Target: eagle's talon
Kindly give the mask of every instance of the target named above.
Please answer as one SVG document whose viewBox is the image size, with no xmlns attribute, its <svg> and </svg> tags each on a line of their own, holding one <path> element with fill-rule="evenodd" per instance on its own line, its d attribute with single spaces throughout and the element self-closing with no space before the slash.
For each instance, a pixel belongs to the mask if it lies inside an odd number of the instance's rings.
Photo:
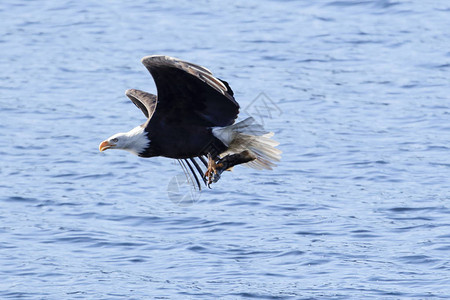
<svg viewBox="0 0 450 300">
<path fill-rule="evenodd" d="M 210 186 L 213 181 L 214 174 L 217 174 L 216 166 L 217 167 L 216 163 L 210 154 L 208 154 L 208 167 L 204 175 L 207 180 L 207 184 L 209 188 L 211 188 Z"/>
<path fill-rule="evenodd" d="M 212 183 L 216 183 L 220 178 L 221 173 L 222 173 L 224 168 L 224 164 L 222 163 L 216 163 L 216 161 L 210 156 L 212 155 L 208 155 L 208 166 L 207 170 L 204 175 L 204 178 L 207 179 L 207 184 L 209 188 Z"/>
</svg>

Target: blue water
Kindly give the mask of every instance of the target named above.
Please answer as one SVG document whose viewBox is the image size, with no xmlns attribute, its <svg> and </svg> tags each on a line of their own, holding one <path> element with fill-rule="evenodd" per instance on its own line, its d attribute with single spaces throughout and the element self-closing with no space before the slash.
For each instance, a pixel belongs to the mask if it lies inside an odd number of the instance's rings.
<svg viewBox="0 0 450 300">
<path fill-rule="evenodd" d="M 0 2 L 0 299 L 6 299 L 388 299 L 444 299 L 450 295 L 450 32 L 450 3 L 446 1 L 330 1 L 248 1 L 241 5 L 220 1 L 127 1 L 5 1 Z M 274 132 L 284 156 L 276 170 L 261 172 L 237 166 L 209 190 L 183 195 L 188 186 L 179 185 L 181 198 L 173 197 L 173 179 L 182 178 L 180 166 L 165 158 L 141 159 L 123 151 L 98 152 L 98 144 L 110 135 L 130 129 L 144 121 L 143 115 L 123 94 L 130 87 L 156 92 L 153 81 L 140 62 L 142 56 L 161 53 L 203 65 L 230 83 L 242 108 L 242 117 L 250 115 Z"/>
</svg>

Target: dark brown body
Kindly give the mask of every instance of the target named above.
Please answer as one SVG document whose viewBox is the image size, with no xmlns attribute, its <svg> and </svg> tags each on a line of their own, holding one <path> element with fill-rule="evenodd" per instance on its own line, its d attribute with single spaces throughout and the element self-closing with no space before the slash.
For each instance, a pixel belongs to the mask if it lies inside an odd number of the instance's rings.
<svg viewBox="0 0 450 300">
<path fill-rule="evenodd" d="M 149 157 L 160 156 L 177 159 L 183 159 L 201 156 L 205 156 L 209 153 L 214 157 L 228 149 L 221 141 L 212 134 L 212 129 L 201 126 L 183 124 L 177 126 L 173 124 L 168 125 L 162 122 L 158 124 L 152 124 L 153 126 L 147 129 L 148 131 L 147 135 L 150 141 L 150 145 L 145 152 L 140 154 L 141 157 Z M 164 131 L 164 135 L 159 134 Z"/>
</svg>

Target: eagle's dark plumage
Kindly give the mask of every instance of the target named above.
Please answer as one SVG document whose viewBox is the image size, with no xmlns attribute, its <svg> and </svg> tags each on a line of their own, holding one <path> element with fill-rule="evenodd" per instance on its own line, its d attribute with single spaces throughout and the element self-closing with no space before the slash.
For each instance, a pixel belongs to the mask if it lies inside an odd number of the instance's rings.
<svg viewBox="0 0 450 300">
<path fill-rule="evenodd" d="M 228 83 L 216 78 L 207 68 L 167 56 L 148 56 L 143 58 L 142 62 L 154 79 L 157 89 L 158 96 L 142 91 L 134 89 L 127 90 L 126 94 L 131 100 L 144 114 L 147 118 L 146 122 L 126 133 L 121 133 L 114 135 L 100 144 L 101 151 L 111 148 L 127 150 L 142 157 L 161 156 L 178 159 L 184 170 L 193 174 L 199 190 L 201 187 L 196 171 L 204 181 L 210 183 L 217 180 L 221 172 L 237 164 L 246 163 L 257 168 L 269 168 L 274 165 L 272 161 L 279 160 L 281 151 L 275 148 L 277 143 L 270 139 L 270 134 L 266 132 L 250 118 L 234 125 L 239 112 L 239 105 L 235 100 L 231 89 Z M 206 175 L 203 168 L 207 168 Z"/>
</svg>

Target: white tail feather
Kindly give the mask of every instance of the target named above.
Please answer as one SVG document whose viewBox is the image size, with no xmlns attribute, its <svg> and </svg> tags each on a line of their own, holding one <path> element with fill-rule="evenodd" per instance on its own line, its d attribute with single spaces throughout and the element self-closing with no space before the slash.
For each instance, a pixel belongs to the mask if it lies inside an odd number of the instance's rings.
<svg viewBox="0 0 450 300">
<path fill-rule="evenodd" d="M 280 144 L 270 138 L 275 134 L 272 132 L 268 132 L 260 125 L 256 123 L 254 119 L 250 117 L 236 124 L 226 127 L 213 129 L 213 134 L 223 142 L 229 148 L 220 156 L 222 157 L 228 154 L 239 153 L 246 150 L 249 150 L 257 156 L 258 158 L 243 165 L 256 169 L 271 169 L 276 166 L 275 162 L 280 161 L 282 151 L 274 147 Z"/>
</svg>

